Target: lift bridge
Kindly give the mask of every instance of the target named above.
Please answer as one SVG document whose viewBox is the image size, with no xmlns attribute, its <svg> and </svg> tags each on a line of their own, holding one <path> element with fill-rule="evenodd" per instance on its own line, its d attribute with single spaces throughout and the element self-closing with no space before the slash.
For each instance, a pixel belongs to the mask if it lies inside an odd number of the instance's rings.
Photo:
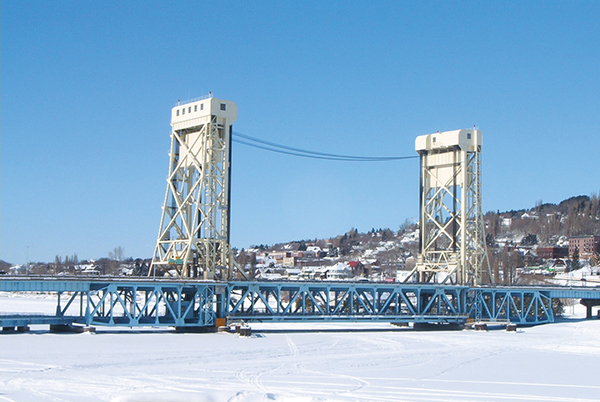
<svg viewBox="0 0 600 402">
<path fill-rule="evenodd" d="M 124 327 L 175 327 L 182 330 L 209 329 L 236 321 L 255 322 L 332 322 L 336 321 L 447 324 L 464 325 L 468 320 L 526 325 L 554 322 L 553 303 L 558 298 L 574 298 L 588 300 L 590 306 L 600 299 L 600 289 L 596 288 L 470 286 L 417 283 L 379 283 L 319 281 L 239 281 L 225 282 L 190 280 L 157 280 L 138 278 L 125 279 L 42 278 L 5 277 L 0 280 L 0 291 L 17 292 L 48 292 L 56 295 L 56 310 L 51 314 L 37 315 L 2 312 L 0 324 L 4 329 L 26 328 L 36 324 Z"/>
<path fill-rule="evenodd" d="M 237 106 L 232 102 L 209 96 L 178 104 L 171 112 L 171 147 L 167 188 L 155 251 L 149 276 L 144 278 L 23 277 L 7 276 L 0 278 L 0 292 L 50 292 L 57 298 L 53 313 L 29 314 L 1 311 L 0 326 L 5 330 L 17 329 L 24 330 L 35 324 L 123 327 L 175 327 L 182 330 L 209 330 L 233 321 L 266 322 L 379 321 L 397 323 L 450 324 L 462 325 L 470 320 L 531 325 L 554 322 L 554 301 L 565 298 L 582 299 L 591 318 L 591 307 L 600 304 L 600 288 L 578 287 L 510 287 L 494 285 L 487 255 L 481 206 L 481 153 L 482 137 L 480 130 L 458 130 L 421 136 L 416 138 L 416 149 L 420 156 L 420 224 L 419 253 L 416 266 L 403 283 L 332 281 L 251 281 L 247 272 L 234 261 L 229 241 L 232 125 L 237 117 Z"/>
</svg>

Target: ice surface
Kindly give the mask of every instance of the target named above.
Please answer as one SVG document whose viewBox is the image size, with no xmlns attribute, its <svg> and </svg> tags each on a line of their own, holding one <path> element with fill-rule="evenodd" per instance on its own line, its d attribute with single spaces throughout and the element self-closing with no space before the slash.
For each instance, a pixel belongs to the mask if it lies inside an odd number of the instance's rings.
<svg viewBox="0 0 600 402">
<path fill-rule="evenodd" d="M 419 332 L 379 323 L 343 324 L 252 324 L 254 335 L 250 338 L 240 338 L 232 334 L 180 334 L 162 330 L 122 331 L 99 328 L 96 334 L 52 334 L 43 326 L 33 326 L 30 334 L 0 334 L 0 401 L 103 401 L 126 402 L 231 401 L 582 401 L 600 401 L 600 320 L 582 320 L 585 312 L 579 305 L 566 309 L 575 316 L 560 323 L 519 329 L 515 334 L 500 329 L 483 332 L 466 331 Z M 0 311 L 48 312 L 54 307 L 54 301 L 43 297 L 29 298 L 0 296 Z"/>
</svg>

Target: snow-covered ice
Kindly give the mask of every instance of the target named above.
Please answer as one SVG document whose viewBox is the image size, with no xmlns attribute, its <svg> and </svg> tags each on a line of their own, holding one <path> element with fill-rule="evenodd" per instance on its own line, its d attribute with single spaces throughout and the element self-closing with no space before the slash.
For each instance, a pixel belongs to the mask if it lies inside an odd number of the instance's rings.
<svg viewBox="0 0 600 402">
<path fill-rule="evenodd" d="M 112 401 L 116 402 L 215 401 L 526 401 L 600 401 L 600 320 L 582 320 L 585 310 L 577 306 L 566 308 L 575 315 L 560 323 L 524 328 L 513 334 L 500 329 L 485 332 L 465 331 L 423 332 L 393 327 L 384 323 L 252 324 L 254 335 L 249 339 L 230 334 L 181 334 L 162 330 L 124 331 L 99 328 L 96 334 L 55 334 L 47 332 L 47 327 L 32 327 L 30 334 L 0 334 L 0 401 Z M 0 311 L 44 312 L 52 309 L 54 301 L 40 297 L 9 297 L 0 294 Z"/>
</svg>

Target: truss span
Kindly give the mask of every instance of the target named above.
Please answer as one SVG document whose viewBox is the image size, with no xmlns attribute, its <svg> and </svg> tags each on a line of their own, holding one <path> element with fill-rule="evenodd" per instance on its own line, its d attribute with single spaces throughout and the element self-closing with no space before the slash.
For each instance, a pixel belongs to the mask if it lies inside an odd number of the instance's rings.
<svg viewBox="0 0 600 402">
<path fill-rule="evenodd" d="M 440 324 L 451 323 L 462 324 L 470 320 L 534 325 L 555 321 L 554 304 L 558 298 L 582 299 L 591 305 L 600 299 L 600 288 L 570 287 L 476 287 L 437 284 L 307 281 L 247 281 L 225 282 L 194 280 L 152 280 L 145 278 L 49 278 L 10 277 L 0 279 L 0 292 L 47 292 L 56 295 L 56 306 L 54 314 L 37 315 L 12 313 L 0 315 L 0 327 L 20 327 L 37 324 L 75 323 L 90 326 L 129 327 L 196 327 L 213 328 L 229 321 L 268 322 L 368 321 L 428 323 Z"/>
<path fill-rule="evenodd" d="M 468 288 L 457 286 L 413 285 L 361 283 L 334 283 L 320 282 L 300 283 L 278 282 L 272 283 L 239 282 L 229 284 L 227 304 L 228 317 L 232 319 L 270 321 L 377 321 L 400 322 L 431 322 L 454 323 L 467 320 L 465 304 Z"/>
</svg>

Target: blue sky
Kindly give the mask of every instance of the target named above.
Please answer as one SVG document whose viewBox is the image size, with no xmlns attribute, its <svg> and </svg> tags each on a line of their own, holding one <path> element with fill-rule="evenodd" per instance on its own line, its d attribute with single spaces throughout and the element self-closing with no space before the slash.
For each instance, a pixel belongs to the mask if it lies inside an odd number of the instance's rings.
<svg viewBox="0 0 600 402">
<path fill-rule="evenodd" d="M 178 101 L 208 94 L 237 102 L 238 118 L 233 130 L 269 141 L 322 152 L 372 156 L 414 156 L 414 138 L 421 134 L 476 126 L 483 131 L 483 210 L 508 210 L 534 206 L 536 201 L 557 202 L 572 196 L 600 191 L 598 164 L 600 148 L 600 1 L 538 2 L 384 1 L 304 2 L 162 1 L 94 2 L 72 1 L 1 1 L 0 134 L 0 259 L 15 263 L 53 260 L 55 255 L 78 255 L 81 260 L 105 257 L 114 247 L 123 246 L 126 256 L 151 257 L 155 246 L 168 171 L 170 110 Z M 231 243 L 237 247 L 339 235 L 354 227 L 362 231 L 383 227 L 397 229 L 405 219 L 418 217 L 418 159 L 381 163 L 361 163 L 318 161 L 275 154 L 233 143 Z"/>
</svg>

